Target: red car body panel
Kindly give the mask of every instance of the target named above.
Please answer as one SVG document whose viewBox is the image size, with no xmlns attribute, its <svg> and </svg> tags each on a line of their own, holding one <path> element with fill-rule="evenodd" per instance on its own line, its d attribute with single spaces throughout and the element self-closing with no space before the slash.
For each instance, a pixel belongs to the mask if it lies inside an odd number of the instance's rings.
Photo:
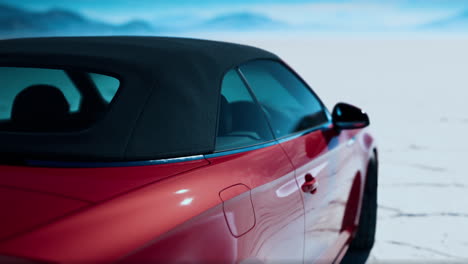
<svg viewBox="0 0 468 264">
<path fill-rule="evenodd" d="M 89 205 L 89 203 L 85 202 L 43 193 L 27 191 L 20 189 L 0 187 L 0 209 L 2 212 L 0 223 L 2 228 L 0 228 L 0 241 L 7 238 L 41 225 L 78 209 Z"/>
<path fill-rule="evenodd" d="M 6 166 L 0 166 L 0 170 L 2 174 L 0 178 L 0 186 L 50 194 L 67 197 L 74 199 L 93 203 L 102 201 L 142 186 L 171 176 L 189 170 L 208 164 L 207 160 L 199 160 L 177 163 L 163 164 L 155 166 L 103 167 L 105 168 L 49 168 Z"/>
<path fill-rule="evenodd" d="M 333 260 L 348 242 L 353 230 L 341 228 L 354 177 L 365 174 L 371 138 L 367 133 L 343 132 L 338 135 L 332 134 L 331 130 L 318 130 L 297 138 L 251 151 L 173 164 L 136 167 L 85 169 L 78 169 L 89 184 L 95 175 L 97 183 L 102 183 L 103 179 L 116 179 L 123 186 L 125 182 L 137 182 L 132 186 L 141 187 L 128 192 L 128 188 L 119 189 L 110 183 L 110 190 L 94 187 L 95 195 L 87 195 L 81 184 L 65 184 L 67 192 L 45 186 L 26 193 L 24 200 L 31 201 L 37 194 L 51 197 L 57 207 L 49 206 L 40 213 L 26 216 L 33 222 L 24 226 L 18 225 L 17 231 L 24 232 L 0 243 L 0 254 L 53 262 L 129 262 L 157 260 L 162 261 L 236 261 L 255 260 L 263 262 L 278 260 L 301 261 L 304 253 L 306 260 Z M 1 175 L 3 184 L 8 180 L 5 175 L 30 175 L 29 179 L 43 175 L 53 175 L 55 180 L 72 174 L 71 179 L 79 178 L 76 169 L 62 168 L 36 169 L 6 166 L 1 169 L 10 173 Z M 320 183 L 316 194 L 304 193 L 300 187 L 307 172 L 312 172 Z M 41 226 L 37 226 L 48 211 L 65 217 L 48 222 Z M 58 196 L 66 193 L 76 198 L 97 201 L 115 195 L 112 199 L 92 205 L 86 202 Z M 25 182 L 24 178 L 16 184 L 8 183 L 16 188 L 27 188 L 19 184 Z M 354 200 L 360 201 L 362 194 L 362 185 L 358 191 Z M 116 189 L 127 192 L 116 196 Z M 359 144 L 348 144 L 354 138 Z M 356 219 L 356 209 L 351 217 Z M 178 169 L 170 170 L 171 165 Z M 36 204 L 31 202 L 31 208 Z"/>
</svg>

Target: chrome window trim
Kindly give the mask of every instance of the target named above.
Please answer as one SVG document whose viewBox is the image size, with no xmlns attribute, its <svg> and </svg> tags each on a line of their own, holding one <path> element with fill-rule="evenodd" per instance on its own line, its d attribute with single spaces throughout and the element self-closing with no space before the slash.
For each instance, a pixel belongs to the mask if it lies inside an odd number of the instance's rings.
<svg viewBox="0 0 468 264">
<path fill-rule="evenodd" d="M 280 143 L 276 140 L 272 140 L 267 142 L 240 148 L 228 150 L 225 150 L 217 152 L 210 154 L 205 154 L 204 157 L 207 158 L 212 158 L 230 155 L 246 152 L 255 150 L 268 147 L 279 144 Z"/>
<path fill-rule="evenodd" d="M 183 162 L 199 160 L 204 159 L 204 155 L 192 155 L 194 156 L 189 156 L 173 158 L 152 160 L 142 161 L 134 161 L 112 162 L 82 162 L 52 161 L 30 160 L 26 160 L 26 165 L 31 166 L 41 167 L 64 168 L 96 168 L 119 167 L 146 166 L 155 165 L 169 164 Z"/>
<path fill-rule="evenodd" d="M 327 122 L 322 124 L 305 130 L 293 133 L 294 134 L 287 135 L 277 139 L 278 142 L 280 143 L 287 142 L 287 141 L 295 139 L 308 134 L 316 131 L 319 130 L 327 129 L 331 127 L 332 123 L 333 122 L 329 121 Z"/>
</svg>

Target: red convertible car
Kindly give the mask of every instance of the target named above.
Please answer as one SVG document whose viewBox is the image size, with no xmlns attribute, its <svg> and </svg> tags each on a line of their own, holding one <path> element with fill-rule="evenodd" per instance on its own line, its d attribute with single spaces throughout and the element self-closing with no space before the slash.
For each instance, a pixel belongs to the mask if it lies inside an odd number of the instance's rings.
<svg viewBox="0 0 468 264">
<path fill-rule="evenodd" d="M 373 246 L 376 220 L 377 172 L 377 150 L 375 141 L 368 128 L 369 117 L 357 107 L 339 102 L 330 113 L 310 87 L 276 55 L 253 47 L 205 40 L 153 37 L 72 37 L 0 40 L 0 263 L 149 263 L 158 262 L 239 263 L 298 262 L 326 263 L 339 262 L 348 248 L 369 249 Z"/>
</svg>

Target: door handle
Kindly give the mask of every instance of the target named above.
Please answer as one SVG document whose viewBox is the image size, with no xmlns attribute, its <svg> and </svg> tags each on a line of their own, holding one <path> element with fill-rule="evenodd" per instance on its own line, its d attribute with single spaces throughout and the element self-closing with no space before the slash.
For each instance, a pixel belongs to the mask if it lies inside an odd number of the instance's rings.
<svg viewBox="0 0 468 264">
<path fill-rule="evenodd" d="M 318 183 L 315 177 L 314 177 L 309 173 L 305 175 L 305 182 L 302 186 L 301 189 L 302 187 L 303 192 L 314 194 L 316 193 L 318 185 Z"/>
</svg>

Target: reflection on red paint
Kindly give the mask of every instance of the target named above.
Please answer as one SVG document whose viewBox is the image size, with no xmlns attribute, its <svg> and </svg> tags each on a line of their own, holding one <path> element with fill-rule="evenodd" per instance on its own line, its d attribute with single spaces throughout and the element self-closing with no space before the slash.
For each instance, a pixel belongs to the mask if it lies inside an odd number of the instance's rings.
<svg viewBox="0 0 468 264">
<path fill-rule="evenodd" d="M 339 133 L 329 128 L 264 148 L 235 154 L 172 164 L 137 167 L 89 169 L 0 167 L 0 208 L 3 212 L 0 236 L 0 255 L 17 256 L 24 259 L 60 263 L 113 262 L 129 263 L 158 262 L 295 262 L 310 261 L 331 261 L 338 256 L 342 256 L 356 223 L 357 205 L 361 202 L 365 170 L 370 149 L 375 143 L 362 132 L 352 130 Z M 303 192 L 302 187 L 310 173 L 319 185 L 315 193 Z M 353 137 L 360 144 L 346 144 Z"/>
</svg>

